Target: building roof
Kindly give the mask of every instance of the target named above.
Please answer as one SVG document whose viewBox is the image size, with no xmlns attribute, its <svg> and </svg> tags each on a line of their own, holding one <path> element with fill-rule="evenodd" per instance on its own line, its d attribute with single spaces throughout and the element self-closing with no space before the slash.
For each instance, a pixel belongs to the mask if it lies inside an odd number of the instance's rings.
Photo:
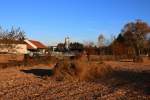
<svg viewBox="0 0 150 100">
<path fill-rule="evenodd" d="M 25 41 L 27 45 L 27 49 L 46 49 L 47 47 L 42 43 L 38 41 L 32 40 L 25 40 Z"/>
<path fill-rule="evenodd" d="M 31 46 L 31 45 L 27 43 L 27 49 L 37 49 Z"/>
</svg>

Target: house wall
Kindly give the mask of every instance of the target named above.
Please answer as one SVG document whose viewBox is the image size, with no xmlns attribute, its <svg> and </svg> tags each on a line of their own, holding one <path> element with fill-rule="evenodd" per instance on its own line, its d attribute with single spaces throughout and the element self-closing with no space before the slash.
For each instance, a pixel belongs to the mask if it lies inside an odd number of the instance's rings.
<svg viewBox="0 0 150 100">
<path fill-rule="evenodd" d="M 27 45 L 25 44 L 13 44 L 8 46 L 8 45 L 5 46 L 4 44 L 0 46 L 0 53 L 5 53 L 3 52 L 7 53 L 20 54 L 27 54 Z"/>
<path fill-rule="evenodd" d="M 27 45 L 25 44 L 20 44 L 16 45 L 16 46 L 15 50 L 16 48 L 16 53 L 19 54 L 27 54 Z"/>
</svg>

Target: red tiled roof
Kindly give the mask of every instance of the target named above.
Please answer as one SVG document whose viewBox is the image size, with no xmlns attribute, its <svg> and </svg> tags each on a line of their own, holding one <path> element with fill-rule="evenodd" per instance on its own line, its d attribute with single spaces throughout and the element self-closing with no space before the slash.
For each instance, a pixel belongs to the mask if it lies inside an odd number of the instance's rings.
<svg viewBox="0 0 150 100">
<path fill-rule="evenodd" d="M 45 45 L 38 41 L 32 40 L 27 40 L 29 41 L 33 44 L 39 49 L 43 49 L 47 48 Z M 27 44 L 27 48 L 30 49 L 36 49 L 34 48 L 29 44 Z"/>
<path fill-rule="evenodd" d="M 30 45 L 27 43 L 26 42 L 27 46 L 27 49 L 36 49 L 34 48 Z"/>
</svg>

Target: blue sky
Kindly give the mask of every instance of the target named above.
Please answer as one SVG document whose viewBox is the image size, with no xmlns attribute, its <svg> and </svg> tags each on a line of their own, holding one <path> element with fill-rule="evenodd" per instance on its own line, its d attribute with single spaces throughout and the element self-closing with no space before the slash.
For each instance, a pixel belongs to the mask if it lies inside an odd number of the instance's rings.
<svg viewBox="0 0 150 100">
<path fill-rule="evenodd" d="M 5 28 L 11 28 L 11 26 L 20 27 L 25 31 L 28 38 L 33 39 L 39 40 L 47 44 L 53 44 L 57 42 L 61 42 L 63 41 L 65 36 L 70 36 L 71 40 L 76 41 L 96 41 L 97 38 L 100 33 L 103 33 L 105 37 L 109 38 L 112 35 L 117 35 L 120 31 L 124 24 L 128 22 L 133 21 L 136 19 L 141 19 L 149 23 L 150 23 L 150 0 L 0 0 L 0 25 Z"/>
</svg>

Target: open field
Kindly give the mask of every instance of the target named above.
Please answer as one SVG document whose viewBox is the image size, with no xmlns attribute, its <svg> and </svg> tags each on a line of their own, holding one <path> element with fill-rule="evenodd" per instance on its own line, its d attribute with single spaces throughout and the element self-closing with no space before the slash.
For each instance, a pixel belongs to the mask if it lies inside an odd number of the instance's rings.
<svg viewBox="0 0 150 100">
<path fill-rule="evenodd" d="M 110 65 L 114 68 L 116 69 L 117 67 L 117 69 L 120 68 L 125 70 L 140 71 L 140 72 L 143 71 L 150 71 L 150 60 L 149 59 L 145 57 L 144 59 L 143 57 L 143 63 L 133 63 L 131 59 L 129 59 L 131 60 L 127 59 L 123 61 L 124 60 L 120 61 L 116 62 L 118 61 L 114 62 L 116 61 L 106 61 L 104 62 Z"/>
<path fill-rule="evenodd" d="M 50 67 L 37 66 L 33 67 L 8 68 L 0 70 L 0 99 L 3 100 L 54 100 L 58 99 L 67 100 L 99 100 L 128 100 L 126 99 L 133 100 L 149 100 L 150 98 L 150 64 L 148 61 L 142 64 L 130 62 L 118 62 L 110 61 L 105 63 L 109 64 L 113 67 L 114 71 L 116 72 L 106 79 L 102 79 L 92 82 L 94 81 L 80 81 L 76 80 L 72 81 L 56 81 L 52 76 L 52 68 Z"/>
</svg>

